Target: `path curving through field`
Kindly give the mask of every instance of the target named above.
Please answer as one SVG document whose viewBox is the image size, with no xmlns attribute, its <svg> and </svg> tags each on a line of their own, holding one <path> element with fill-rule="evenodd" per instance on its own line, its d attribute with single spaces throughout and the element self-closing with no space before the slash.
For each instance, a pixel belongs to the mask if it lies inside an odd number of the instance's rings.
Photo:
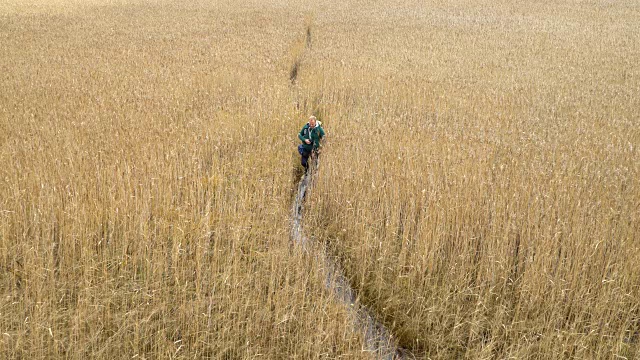
<svg viewBox="0 0 640 360">
<path fill-rule="evenodd" d="M 359 303 L 356 291 L 352 288 L 339 263 L 327 250 L 324 244 L 314 243 L 312 238 L 306 237 L 303 225 L 303 207 L 305 199 L 312 186 L 314 174 L 319 170 L 319 155 L 314 155 L 309 158 L 309 169 L 300 179 L 297 192 L 292 207 L 292 221 L 291 238 L 294 244 L 301 247 L 306 252 L 319 259 L 326 272 L 325 287 L 335 298 L 347 308 L 353 327 L 362 333 L 365 341 L 365 350 L 371 352 L 378 359 L 390 360 L 397 359 L 407 359 L 409 352 L 397 345 L 394 338 L 389 330 L 373 316 L 372 312 L 366 307 Z M 311 47 L 312 25 L 310 21 L 306 25 L 304 40 L 304 47 L 301 53 L 297 53 L 294 57 L 289 79 L 291 85 L 295 85 L 299 75 L 301 60 L 304 50 Z"/>
<path fill-rule="evenodd" d="M 330 256 L 325 246 L 312 243 L 313 239 L 306 236 L 302 225 L 303 221 L 303 209 L 304 201 L 311 188 L 313 176 L 319 169 L 319 159 L 316 155 L 310 162 L 309 171 L 303 175 L 299 183 L 292 210 L 292 225 L 291 236 L 294 243 L 320 260 L 324 265 L 326 273 L 325 286 L 330 293 L 341 303 L 346 307 L 350 315 L 354 327 L 364 335 L 366 350 L 371 352 L 379 359 L 391 360 L 396 359 L 407 359 L 406 351 L 397 345 L 390 331 L 382 324 L 375 319 L 370 310 L 357 301 L 357 293 L 351 286 L 338 263 L 334 258 Z"/>
</svg>

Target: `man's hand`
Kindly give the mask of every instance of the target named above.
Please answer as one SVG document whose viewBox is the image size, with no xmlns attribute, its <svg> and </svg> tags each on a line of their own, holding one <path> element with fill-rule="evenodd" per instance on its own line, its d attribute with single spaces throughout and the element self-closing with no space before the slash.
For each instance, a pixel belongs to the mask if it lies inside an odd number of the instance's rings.
<svg viewBox="0 0 640 360">
<path fill-rule="evenodd" d="M 309 139 L 305 139 L 305 143 L 307 144 L 311 144 L 311 143 Z"/>
</svg>

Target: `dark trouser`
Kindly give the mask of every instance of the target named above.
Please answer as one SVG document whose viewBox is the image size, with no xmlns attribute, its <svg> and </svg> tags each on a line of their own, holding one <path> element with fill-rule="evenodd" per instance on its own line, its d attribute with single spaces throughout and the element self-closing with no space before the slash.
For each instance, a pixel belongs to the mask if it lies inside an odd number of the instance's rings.
<svg viewBox="0 0 640 360">
<path fill-rule="evenodd" d="M 301 157 L 301 165 L 306 169 L 304 170 L 308 169 L 309 163 L 309 159 L 312 153 L 312 151 L 310 150 L 303 150 Z"/>
</svg>

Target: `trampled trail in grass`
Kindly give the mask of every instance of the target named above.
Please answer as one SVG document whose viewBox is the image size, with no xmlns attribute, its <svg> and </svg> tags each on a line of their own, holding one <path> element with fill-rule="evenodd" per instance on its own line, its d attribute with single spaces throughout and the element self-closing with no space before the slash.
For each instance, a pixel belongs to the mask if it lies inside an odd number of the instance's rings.
<svg viewBox="0 0 640 360">
<path fill-rule="evenodd" d="M 346 308 L 356 332 L 362 333 L 366 350 L 374 354 L 379 359 L 404 359 L 409 357 L 405 355 L 406 350 L 399 347 L 392 334 L 381 322 L 377 321 L 374 313 L 358 301 L 357 293 L 350 283 L 337 258 L 331 255 L 322 244 L 314 243 L 314 239 L 306 236 L 303 226 L 303 206 L 306 197 L 312 187 L 314 174 L 319 170 L 319 155 L 315 155 L 310 159 L 311 163 L 308 170 L 300 178 L 297 192 L 292 204 L 292 226 L 291 233 L 292 241 L 317 260 L 317 264 L 322 265 L 326 274 L 325 287 L 339 303 L 343 304 Z M 299 72 L 301 59 L 305 47 L 311 47 L 312 25 L 308 17 L 307 21 L 304 39 L 294 56 L 290 74 L 291 85 L 295 85 Z"/>
<path fill-rule="evenodd" d="M 322 245 L 313 243 L 313 239 L 306 236 L 302 225 L 303 219 L 303 206 L 305 198 L 312 186 L 314 173 L 319 169 L 319 160 L 316 156 L 308 172 L 304 174 L 300 180 L 297 193 L 293 203 L 292 216 L 292 239 L 296 245 L 302 246 L 306 252 L 317 258 L 317 264 L 323 265 L 326 276 L 325 286 L 337 300 L 346 307 L 354 327 L 364 335 L 366 350 L 375 354 L 377 359 L 407 359 L 406 350 L 399 347 L 390 331 L 381 323 L 377 320 L 371 310 L 359 303 L 356 291 L 351 286 L 336 258 L 332 257 Z"/>
</svg>

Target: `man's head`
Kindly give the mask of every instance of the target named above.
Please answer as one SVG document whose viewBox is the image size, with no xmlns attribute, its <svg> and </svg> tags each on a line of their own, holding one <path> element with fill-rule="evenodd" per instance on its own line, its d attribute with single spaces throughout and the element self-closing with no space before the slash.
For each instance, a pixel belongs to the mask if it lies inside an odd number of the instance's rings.
<svg viewBox="0 0 640 360">
<path fill-rule="evenodd" d="M 316 124 L 316 117 L 314 116 L 310 116 L 309 121 L 309 125 L 311 128 L 315 128 Z"/>
</svg>

